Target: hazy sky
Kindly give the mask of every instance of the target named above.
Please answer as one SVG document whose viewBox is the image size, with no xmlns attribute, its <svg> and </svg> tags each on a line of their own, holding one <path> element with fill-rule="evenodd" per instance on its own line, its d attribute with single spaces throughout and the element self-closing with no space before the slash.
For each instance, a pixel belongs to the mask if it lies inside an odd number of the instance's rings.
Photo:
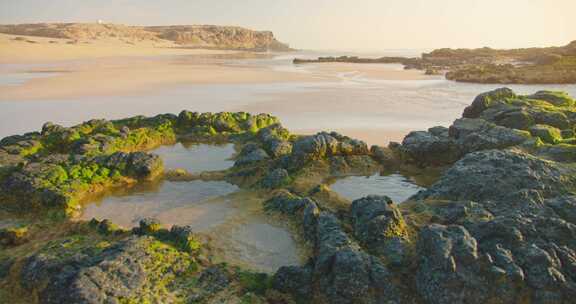
<svg viewBox="0 0 576 304">
<path fill-rule="evenodd" d="M 101 19 L 107 22 L 134 24 L 204 24 L 237 25 L 255 29 L 272 30 L 278 38 L 296 48 L 315 49 L 340 49 L 377 50 L 395 48 L 476 47 L 486 46 L 499 47 L 517 47 L 562 45 L 576 39 L 576 0 L 322 0 L 0 0 L 0 23 L 51 22 L 57 21 L 92 22 Z"/>
</svg>

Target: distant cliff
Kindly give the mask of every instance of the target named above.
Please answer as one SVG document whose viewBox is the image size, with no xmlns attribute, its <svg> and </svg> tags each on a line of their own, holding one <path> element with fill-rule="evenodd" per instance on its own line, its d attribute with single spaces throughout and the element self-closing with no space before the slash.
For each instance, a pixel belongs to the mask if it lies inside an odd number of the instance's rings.
<svg viewBox="0 0 576 304">
<path fill-rule="evenodd" d="M 55 38 L 62 38 L 76 40 L 121 39 L 131 41 L 157 41 L 164 40 L 171 41 L 182 47 L 265 51 L 287 51 L 292 50 L 288 45 L 278 41 L 270 31 L 256 31 L 240 27 L 230 26 L 200 25 L 156 26 L 131 26 L 116 24 L 84 23 L 39 23 L 37 24 L 26 24 L 0 25 L 0 33 Z"/>
</svg>

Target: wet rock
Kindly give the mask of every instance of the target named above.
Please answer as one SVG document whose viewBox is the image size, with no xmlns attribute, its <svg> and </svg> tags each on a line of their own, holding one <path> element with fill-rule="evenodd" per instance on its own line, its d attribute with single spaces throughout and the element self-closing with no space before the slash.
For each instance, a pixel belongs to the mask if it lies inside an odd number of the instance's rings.
<svg viewBox="0 0 576 304">
<path fill-rule="evenodd" d="M 574 173 L 564 166 L 557 163 L 542 160 L 536 157 L 521 152 L 496 150 L 489 150 L 468 154 L 445 173 L 442 178 L 428 189 L 420 192 L 412 198 L 416 199 L 431 198 L 435 199 L 466 200 L 481 202 L 490 200 L 495 201 L 526 201 L 524 195 L 528 193 L 545 197 L 552 197 L 568 193 L 576 184 Z"/>
<path fill-rule="evenodd" d="M 330 133 L 322 132 L 315 135 L 301 138 L 294 143 L 293 152 L 294 155 L 307 156 L 314 158 L 319 158 L 340 155 L 364 155 L 368 154 L 368 147 L 364 142 L 346 137 L 334 132 Z"/>
<path fill-rule="evenodd" d="M 217 266 L 213 266 L 204 270 L 200 275 L 198 281 L 199 286 L 202 290 L 205 295 L 212 295 L 223 290 L 229 286 L 231 279 L 228 273 L 221 267 Z"/>
<path fill-rule="evenodd" d="M 460 158 L 461 154 L 460 149 L 454 140 L 450 138 L 442 136 L 438 136 L 426 131 L 414 131 L 407 135 L 402 142 L 401 151 L 407 155 L 412 159 L 417 161 L 422 164 L 440 165 L 452 163 Z"/>
<path fill-rule="evenodd" d="M 291 142 L 280 140 L 273 140 L 268 143 L 268 150 L 271 156 L 277 158 L 285 155 L 289 155 L 292 151 L 293 147 Z"/>
<path fill-rule="evenodd" d="M 393 153 L 391 149 L 375 145 L 374 145 L 370 148 L 370 152 L 375 159 L 380 162 L 384 164 L 389 164 L 393 163 L 395 159 Z"/>
<path fill-rule="evenodd" d="M 468 118 L 477 118 L 483 111 L 497 103 L 503 103 L 508 99 L 515 98 L 516 94 L 512 90 L 508 88 L 501 88 L 478 95 L 470 106 L 466 107 L 463 113 L 463 117 Z"/>
<path fill-rule="evenodd" d="M 560 144 L 556 145 L 549 145 L 543 146 L 538 148 L 536 155 L 551 160 L 559 162 L 576 162 L 576 145 L 570 144 Z"/>
<path fill-rule="evenodd" d="M 533 136 L 538 137 L 544 142 L 547 143 L 553 144 L 558 142 L 562 140 L 562 138 L 561 131 L 558 129 L 550 126 L 537 124 L 538 125 L 535 125 L 530 128 L 530 132 Z"/>
<path fill-rule="evenodd" d="M 130 176 L 140 179 L 151 179 L 159 175 L 163 169 L 163 164 L 161 158 L 156 155 L 143 152 L 133 152 L 131 153 L 117 152 L 108 156 L 104 156 L 96 158 L 95 162 L 108 168 L 120 170 Z"/>
<path fill-rule="evenodd" d="M 201 244 L 197 235 L 193 230 L 191 226 L 183 226 L 173 225 L 170 230 L 171 237 L 181 250 L 188 252 L 193 252 L 199 250 L 201 246 Z"/>
<path fill-rule="evenodd" d="M 159 231 L 162 227 L 161 223 L 156 219 L 154 218 L 144 218 L 139 221 L 139 226 L 133 229 L 134 233 L 142 235 L 153 234 Z"/>
<path fill-rule="evenodd" d="M 140 299 L 144 301 L 152 298 L 157 286 L 146 286 L 147 282 L 158 281 L 172 277 L 185 269 L 188 262 L 173 251 L 154 245 L 155 240 L 149 236 L 139 237 L 133 236 L 106 249 L 100 254 L 95 256 L 79 255 L 62 259 L 55 256 L 43 255 L 35 255 L 27 259 L 21 272 L 21 284 L 26 288 L 33 289 L 38 292 L 40 303 L 116 303 L 122 299 Z"/>
<path fill-rule="evenodd" d="M 461 151 L 466 153 L 490 149 L 501 149 L 522 144 L 531 138 L 529 133 L 522 131 L 494 125 L 484 120 L 478 119 L 469 119 L 463 118 L 455 121 L 450 128 L 450 135 L 457 141 Z"/>
<path fill-rule="evenodd" d="M 552 198 L 545 201 L 545 205 L 551 207 L 554 211 L 557 214 L 563 219 L 576 225 L 576 196 L 562 196 L 558 197 Z"/>
<path fill-rule="evenodd" d="M 7 277 L 10 273 L 11 268 L 14 264 L 14 260 L 10 258 L 0 258 L 0 280 L 1 280 Z"/>
<path fill-rule="evenodd" d="M 443 203 L 437 203 L 431 206 L 431 205 L 424 202 L 418 205 L 418 209 L 424 209 L 419 211 L 422 213 L 429 213 L 431 216 L 430 222 L 446 225 L 450 225 L 457 224 L 466 226 L 471 223 L 478 223 L 490 220 L 493 218 L 493 214 L 478 203 L 470 201 L 450 201 Z"/>
<path fill-rule="evenodd" d="M 563 107 L 567 107 L 574 106 L 576 103 L 568 94 L 564 92 L 554 91 L 550 91 L 542 90 L 528 96 L 528 98 L 546 101 L 555 106 Z"/>
<path fill-rule="evenodd" d="M 419 295 L 428 303 L 485 303 L 495 301 L 499 303 L 513 303 L 517 292 L 505 269 L 492 265 L 490 258 L 484 256 L 479 253 L 476 239 L 472 237 L 466 229 L 461 226 L 446 226 L 433 224 L 421 229 L 418 244 L 418 251 L 419 263 L 416 278 L 416 285 Z M 492 285 L 493 281 L 499 281 L 498 285 Z"/>
<path fill-rule="evenodd" d="M 400 211 L 388 196 L 369 196 L 353 201 L 350 209 L 350 213 L 355 236 L 361 242 L 370 250 L 378 255 L 384 256 L 389 261 L 394 264 L 400 264 L 403 260 L 406 249 L 406 240 L 408 236 L 407 227 Z"/>
<path fill-rule="evenodd" d="M 282 168 L 277 168 L 267 174 L 264 178 L 261 183 L 264 188 L 272 189 L 279 188 L 288 184 L 291 182 L 291 178 L 287 170 Z"/>
<path fill-rule="evenodd" d="M 247 144 L 242 150 L 235 162 L 235 166 L 242 166 L 260 162 L 265 160 L 269 158 L 268 153 L 254 144 Z"/>
<path fill-rule="evenodd" d="M 9 246 L 15 246 L 20 245 L 28 241 L 29 231 L 27 227 L 9 227 L 0 229 L 0 245 Z"/>
<path fill-rule="evenodd" d="M 310 267 L 292 266 L 283 266 L 274 274 L 272 282 L 272 287 L 280 292 L 292 294 L 297 298 L 306 299 L 312 299 L 312 270 Z"/>
<path fill-rule="evenodd" d="M 99 221 L 97 219 L 93 218 L 89 223 L 90 226 L 94 228 L 100 233 L 106 235 L 120 234 L 124 231 L 117 226 L 117 225 L 113 224 L 110 220 L 106 219 Z"/>
<path fill-rule="evenodd" d="M 46 122 L 42 127 L 41 135 L 47 135 L 51 133 L 55 133 L 64 131 L 66 128 L 57 124 L 55 124 L 51 122 Z"/>
<path fill-rule="evenodd" d="M 292 215 L 296 212 L 304 208 L 304 199 L 300 197 L 293 194 L 286 190 L 279 190 L 275 195 L 264 203 L 265 209 L 271 211 L 275 211 L 290 215 Z"/>
</svg>

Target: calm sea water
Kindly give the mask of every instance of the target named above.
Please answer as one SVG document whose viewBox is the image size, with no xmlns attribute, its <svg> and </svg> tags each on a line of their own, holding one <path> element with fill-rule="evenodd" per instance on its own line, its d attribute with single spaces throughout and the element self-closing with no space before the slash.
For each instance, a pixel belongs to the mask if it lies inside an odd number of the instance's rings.
<svg viewBox="0 0 576 304">
<path fill-rule="evenodd" d="M 32 131 L 39 130 L 44 122 L 49 121 L 65 125 L 73 125 L 92 118 L 121 118 L 134 115 L 154 115 L 160 113 L 177 113 L 184 109 L 196 111 L 234 111 L 267 112 L 279 116 L 284 125 L 295 132 L 307 130 L 329 130 L 338 129 L 383 131 L 394 130 L 406 131 L 426 128 L 437 125 L 447 125 L 460 116 L 463 109 L 477 94 L 502 86 L 476 84 L 456 83 L 439 78 L 430 80 L 392 81 L 369 79 L 355 73 L 340 73 L 334 82 L 286 82 L 270 84 L 233 84 L 185 85 L 152 93 L 117 96 L 74 98 L 76 99 L 22 101 L 7 100 L 0 96 L 0 137 Z M 318 52 L 303 52 L 277 55 L 232 57 L 222 56 L 218 59 L 229 65 L 253 66 L 298 73 L 322 73 L 309 66 L 294 66 L 291 62 L 294 57 L 314 58 L 323 55 L 337 55 Z M 508 85 L 519 93 L 529 94 L 542 89 L 563 90 L 576 97 L 576 85 Z M 19 85 L 31 77 L 39 77 L 37 72 L 34 76 L 10 72 L 0 77 L 0 85 Z M 171 58 L 176 64 L 194 63 L 206 57 L 180 56 Z M 370 56 L 393 55 L 417 56 L 417 51 L 400 50 L 377 54 L 366 54 Z M 382 69 L 400 69 L 399 65 L 382 65 Z M 10 70 L 14 69 L 18 65 L 11 65 Z"/>
</svg>

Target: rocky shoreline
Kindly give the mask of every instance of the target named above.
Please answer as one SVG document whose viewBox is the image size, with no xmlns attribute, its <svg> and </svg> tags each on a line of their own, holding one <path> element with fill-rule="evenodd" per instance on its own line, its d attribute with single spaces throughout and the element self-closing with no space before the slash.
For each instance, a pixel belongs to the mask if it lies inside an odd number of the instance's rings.
<svg viewBox="0 0 576 304">
<path fill-rule="evenodd" d="M 446 79 L 461 82 L 496 84 L 572 84 L 576 83 L 576 40 L 563 47 L 533 48 L 502 50 L 488 48 L 472 49 L 438 49 L 415 58 L 400 57 L 362 58 L 351 56 L 329 57 L 320 57 L 316 59 L 301 59 L 297 58 L 293 60 L 294 64 L 342 62 L 347 63 L 396 63 L 404 65 L 404 69 L 416 69 L 424 71 L 426 75 L 445 74 Z"/>
<path fill-rule="evenodd" d="M 402 142 L 385 147 L 372 146 L 334 132 L 305 136 L 292 135 L 276 118 L 266 114 L 185 112 L 150 117 L 135 117 L 116 121 L 94 120 L 69 128 L 47 123 L 41 131 L 7 137 L 0 141 L 0 300 L 12 303 L 458 303 L 571 303 L 576 293 L 576 101 L 562 92 L 541 91 L 525 96 L 504 88 L 480 94 L 450 127 L 437 127 L 409 133 Z M 263 208 L 270 215 L 291 223 L 310 253 L 305 265 L 280 267 L 275 274 L 260 273 L 213 261 L 210 240 L 186 227 L 175 226 L 166 230 L 155 219 L 146 219 L 130 231 L 106 221 L 71 221 L 82 210 L 83 198 L 111 187 L 122 187 L 145 180 L 164 178 L 179 180 L 205 179 L 225 180 L 264 198 Z M 441 171 L 425 189 L 399 205 L 386 196 L 368 196 L 350 202 L 333 194 L 324 182 L 330 178 L 349 175 L 366 175 L 383 170 L 408 172 L 409 176 Z M 165 172 L 160 158 L 146 151 L 153 147 L 178 142 L 234 142 L 238 151 L 232 169 L 195 175 L 183 171 Z"/>
</svg>

